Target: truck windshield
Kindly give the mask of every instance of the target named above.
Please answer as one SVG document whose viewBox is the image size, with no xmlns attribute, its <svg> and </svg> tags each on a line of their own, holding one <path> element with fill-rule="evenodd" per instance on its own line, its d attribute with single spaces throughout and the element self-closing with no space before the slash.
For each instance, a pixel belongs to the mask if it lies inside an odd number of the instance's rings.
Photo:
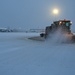
<svg viewBox="0 0 75 75">
<path fill-rule="evenodd" d="M 66 26 L 70 26 L 70 22 L 66 22 Z"/>
</svg>

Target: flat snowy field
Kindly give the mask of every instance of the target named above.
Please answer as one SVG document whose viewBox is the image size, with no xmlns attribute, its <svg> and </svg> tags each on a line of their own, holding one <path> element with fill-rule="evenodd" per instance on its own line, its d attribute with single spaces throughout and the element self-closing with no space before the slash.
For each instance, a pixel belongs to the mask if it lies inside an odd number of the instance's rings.
<svg viewBox="0 0 75 75">
<path fill-rule="evenodd" d="M 51 40 L 40 41 L 32 40 L 28 40 L 27 37 L 36 36 L 40 35 L 37 33 L 0 33 L 0 75 L 75 75 L 75 44 L 63 44 L 55 42 L 50 42 L 53 40 L 49 41 Z"/>
</svg>

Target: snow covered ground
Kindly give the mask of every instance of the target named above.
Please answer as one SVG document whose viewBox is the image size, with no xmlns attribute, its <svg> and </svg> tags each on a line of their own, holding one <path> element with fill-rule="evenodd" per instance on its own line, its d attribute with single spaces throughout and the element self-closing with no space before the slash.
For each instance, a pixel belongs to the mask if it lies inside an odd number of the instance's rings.
<svg viewBox="0 0 75 75">
<path fill-rule="evenodd" d="M 26 38 L 32 36 L 37 36 L 40 34 L 36 33 L 0 33 L 0 75 L 75 75 L 75 44 L 62 44 L 55 42 L 55 43 L 50 41 L 50 40 L 41 41 L 29 40 Z"/>
</svg>

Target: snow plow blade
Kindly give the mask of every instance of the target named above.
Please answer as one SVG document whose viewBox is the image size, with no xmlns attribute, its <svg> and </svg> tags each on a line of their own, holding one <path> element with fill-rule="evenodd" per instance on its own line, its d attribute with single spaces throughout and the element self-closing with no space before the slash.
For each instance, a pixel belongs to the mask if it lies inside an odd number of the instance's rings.
<svg viewBox="0 0 75 75">
<path fill-rule="evenodd" d="M 31 37 L 27 39 L 39 41 L 44 41 L 46 39 L 43 37 L 38 36 L 34 37 Z"/>
</svg>

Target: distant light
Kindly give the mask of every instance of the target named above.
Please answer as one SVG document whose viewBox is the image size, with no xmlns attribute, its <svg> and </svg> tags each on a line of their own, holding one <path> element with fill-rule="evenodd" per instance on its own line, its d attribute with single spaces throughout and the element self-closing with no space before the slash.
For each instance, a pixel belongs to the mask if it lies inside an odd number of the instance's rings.
<svg viewBox="0 0 75 75">
<path fill-rule="evenodd" d="M 54 10 L 53 8 L 53 14 L 57 15 L 59 12 L 59 10 L 55 8 Z"/>
</svg>

